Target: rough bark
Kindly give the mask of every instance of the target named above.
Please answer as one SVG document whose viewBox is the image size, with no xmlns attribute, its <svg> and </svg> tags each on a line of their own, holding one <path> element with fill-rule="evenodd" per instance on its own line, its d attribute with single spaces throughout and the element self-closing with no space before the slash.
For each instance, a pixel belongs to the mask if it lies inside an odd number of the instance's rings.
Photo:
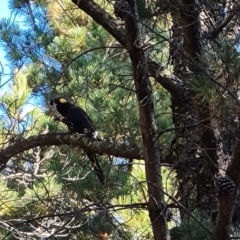
<svg viewBox="0 0 240 240">
<path fill-rule="evenodd" d="M 165 219 L 162 213 L 164 206 L 164 199 L 162 191 L 161 165 L 160 162 L 160 150 L 158 142 L 158 132 L 155 118 L 152 91 L 152 87 L 150 82 L 146 62 L 147 64 L 148 54 L 144 49 L 139 26 L 136 20 L 138 17 L 137 8 L 135 0 L 129 0 L 128 2 L 131 8 L 132 14 L 127 14 L 124 18 L 127 42 L 127 46 L 132 65 L 134 80 L 139 106 L 140 127 L 141 129 L 143 145 L 143 154 L 145 162 L 146 178 L 147 182 L 149 199 L 148 204 L 149 215 L 152 226 L 154 238 L 156 240 L 165 240 L 169 239 L 169 236 Z"/>
<path fill-rule="evenodd" d="M 196 97 L 196 91 L 191 88 L 191 79 L 200 77 L 202 74 L 197 65 L 193 64 L 194 62 L 199 64 L 198 58 L 201 53 L 200 33 L 199 22 L 199 12 L 197 4 L 194 0 L 183 0 L 181 5 L 178 6 L 180 14 L 172 13 L 173 23 L 173 28 L 172 50 L 171 50 L 175 74 L 181 81 L 182 95 L 178 98 L 172 94 L 172 101 L 173 121 L 176 127 L 184 127 L 181 129 L 176 129 L 176 138 L 173 146 L 177 152 L 178 160 L 176 163 L 176 170 L 178 175 L 179 185 L 179 193 L 181 197 L 180 201 L 185 207 L 191 211 L 198 207 L 207 210 L 210 204 L 212 208 L 216 209 L 215 202 L 216 204 L 214 185 L 214 175 L 217 171 L 216 139 L 211 128 L 211 120 L 210 109 L 207 103 Z"/>
<path fill-rule="evenodd" d="M 188 63 L 186 59 L 178 50 L 180 47 L 186 54 L 188 45 L 186 43 L 187 35 L 188 33 L 190 38 L 195 34 L 191 33 L 191 29 L 196 29 L 187 25 L 187 29 L 183 29 L 185 25 L 181 22 L 186 22 L 189 18 L 192 19 L 192 13 L 188 18 L 181 21 L 180 16 L 185 17 L 186 13 L 176 14 L 172 14 L 173 22 L 173 38 L 172 40 L 174 48 L 171 50 L 175 76 L 182 80 L 180 82 L 182 90 L 182 95 L 176 101 L 176 97 L 172 96 L 172 102 L 173 122 L 176 127 L 181 127 L 181 129 L 177 128 L 175 132 L 175 138 L 173 146 L 177 155 L 177 159 L 175 167 L 179 184 L 180 203 L 189 210 L 193 211 L 198 203 L 196 198 L 198 185 L 198 176 L 203 164 L 203 159 L 200 150 L 200 140 L 198 118 L 196 109 L 192 100 L 193 95 L 190 89 L 189 74 L 187 68 Z M 193 43 L 195 48 L 196 48 L 197 43 Z M 194 55 L 193 51 L 188 52 Z M 183 6 L 186 8 L 189 6 Z"/>
<path fill-rule="evenodd" d="M 229 231 L 231 226 L 233 212 L 234 210 L 235 199 L 237 194 L 237 187 L 235 193 L 235 194 L 228 196 L 224 196 L 220 198 L 220 202 L 218 210 L 218 214 L 215 228 L 214 228 L 211 240 L 219 239 L 217 240 L 223 240 L 230 239 Z M 234 182 L 236 186 L 239 186 L 240 182 L 240 160 L 239 162 L 240 156 L 240 130 L 238 127 L 238 139 L 234 149 L 234 151 L 231 162 L 227 169 L 226 173 Z"/>
</svg>

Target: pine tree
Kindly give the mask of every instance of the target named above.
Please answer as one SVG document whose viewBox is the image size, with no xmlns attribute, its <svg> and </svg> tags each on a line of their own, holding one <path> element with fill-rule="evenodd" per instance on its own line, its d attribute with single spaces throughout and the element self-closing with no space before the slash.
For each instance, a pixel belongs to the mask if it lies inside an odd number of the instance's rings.
<svg viewBox="0 0 240 240">
<path fill-rule="evenodd" d="M 102 1 L 98 0 L 26 1 L 14 0 L 9 3 L 13 14 L 21 18 L 20 24 L 11 19 L 3 19 L 0 23 L 0 38 L 11 68 L 11 85 L 7 93 L 1 95 L 1 114 L 0 125 L 2 129 L 0 155 L 2 175 L 0 187 L 3 193 L 0 211 L 3 220 L 0 224 L 2 237 L 40 239 L 44 238 L 87 239 L 169 239 L 168 228 L 172 238 L 185 239 L 190 236 L 194 239 L 209 237 L 222 240 L 238 234 L 239 224 L 239 198 L 238 187 L 240 182 L 238 109 L 239 105 L 239 23 L 238 4 L 233 1 L 210 1 L 201 2 L 184 0 L 175 2 L 131 0 Z M 65 125 L 51 119 L 48 109 L 48 100 L 62 95 L 86 111 L 96 125 L 103 140 L 94 141 L 86 137 L 68 134 Z M 107 177 L 104 187 L 99 184 L 82 149 L 99 152 L 99 159 Z M 171 215 L 172 222 L 167 223 Z"/>
</svg>

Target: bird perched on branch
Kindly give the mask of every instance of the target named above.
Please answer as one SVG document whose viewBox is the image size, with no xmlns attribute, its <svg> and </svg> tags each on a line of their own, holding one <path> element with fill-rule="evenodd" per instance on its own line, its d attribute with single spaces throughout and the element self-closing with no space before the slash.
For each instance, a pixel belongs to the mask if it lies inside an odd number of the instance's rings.
<svg viewBox="0 0 240 240">
<path fill-rule="evenodd" d="M 95 127 L 92 121 L 85 111 L 81 108 L 71 103 L 64 98 L 60 97 L 50 100 L 49 104 L 50 114 L 55 117 L 53 118 L 57 121 L 58 120 L 66 124 L 70 132 L 82 134 L 86 134 L 86 136 L 93 138 L 97 138 L 97 132 Z M 90 161 L 91 162 L 95 172 L 101 183 L 104 184 L 105 177 L 98 161 L 98 159 L 95 153 L 90 151 L 85 151 Z M 59 114 L 61 115 L 59 118 Z"/>
</svg>

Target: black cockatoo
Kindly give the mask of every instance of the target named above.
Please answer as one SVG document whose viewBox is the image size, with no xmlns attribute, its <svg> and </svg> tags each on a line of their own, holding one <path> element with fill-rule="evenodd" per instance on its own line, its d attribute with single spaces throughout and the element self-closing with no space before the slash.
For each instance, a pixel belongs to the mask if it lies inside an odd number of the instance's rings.
<svg viewBox="0 0 240 240">
<path fill-rule="evenodd" d="M 66 124 L 69 130 L 70 131 L 74 133 L 85 134 L 89 137 L 96 138 L 97 136 L 97 132 L 95 127 L 92 121 L 85 111 L 81 108 L 71 103 L 64 98 L 61 97 L 50 100 L 49 105 L 50 112 L 55 118 L 55 120 L 59 120 L 65 124 Z M 95 153 L 90 151 L 85 151 L 101 183 L 104 184 L 105 177 L 101 168 L 97 157 Z M 61 120 L 58 116 L 59 114 L 62 115 L 62 116 Z"/>
</svg>

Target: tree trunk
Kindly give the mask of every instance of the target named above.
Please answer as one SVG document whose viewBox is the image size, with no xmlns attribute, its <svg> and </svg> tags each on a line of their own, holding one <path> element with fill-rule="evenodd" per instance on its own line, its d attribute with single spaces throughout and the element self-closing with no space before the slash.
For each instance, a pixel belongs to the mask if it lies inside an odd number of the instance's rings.
<svg viewBox="0 0 240 240">
<path fill-rule="evenodd" d="M 138 17 L 137 9 L 135 0 L 128 0 L 132 14 L 128 14 L 124 17 L 126 34 L 128 43 L 127 45 L 132 65 L 135 87 L 136 89 L 139 107 L 140 124 L 143 144 L 143 156 L 145 160 L 146 177 L 148 189 L 148 194 L 149 198 L 148 203 L 149 215 L 153 230 L 154 240 L 165 240 L 169 239 L 169 236 L 164 214 L 163 215 L 165 205 L 162 191 L 161 163 L 160 165 L 160 150 L 158 140 L 158 132 L 154 112 L 152 89 L 146 64 L 148 60 L 148 55 L 146 51 L 143 47 L 143 43 L 141 37 L 140 29 L 136 20 Z"/>
</svg>

